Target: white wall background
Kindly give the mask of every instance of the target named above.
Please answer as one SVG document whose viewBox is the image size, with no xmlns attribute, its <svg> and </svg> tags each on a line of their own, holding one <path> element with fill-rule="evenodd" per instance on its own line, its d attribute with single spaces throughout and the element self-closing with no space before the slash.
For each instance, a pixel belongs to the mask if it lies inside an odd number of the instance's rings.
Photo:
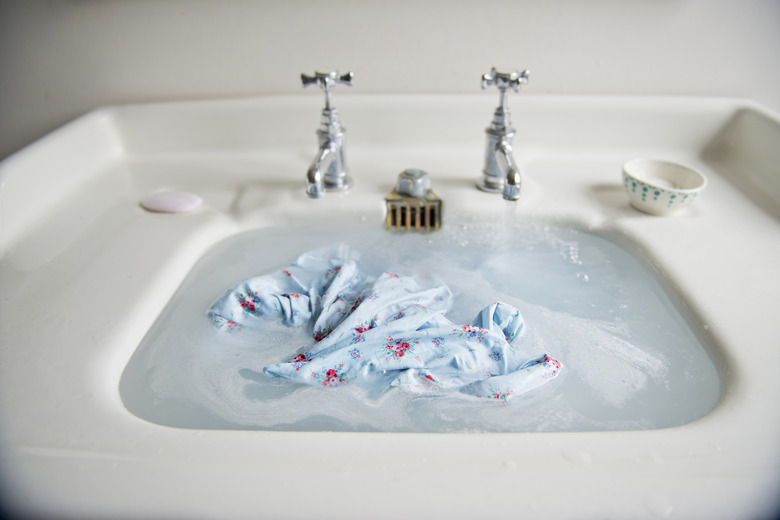
<svg viewBox="0 0 780 520">
<path fill-rule="evenodd" d="M 524 92 L 551 94 L 690 95 L 748 97 L 780 112 L 780 0 L 329 0 L 0 0 L 0 158 L 95 107 L 115 104 L 173 100 L 240 97 L 301 92 L 299 73 L 331 69 L 355 71 L 354 93 L 423 92 L 479 92 L 479 77 L 494 65 L 504 69 L 529 68 L 533 75 Z"/>
</svg>

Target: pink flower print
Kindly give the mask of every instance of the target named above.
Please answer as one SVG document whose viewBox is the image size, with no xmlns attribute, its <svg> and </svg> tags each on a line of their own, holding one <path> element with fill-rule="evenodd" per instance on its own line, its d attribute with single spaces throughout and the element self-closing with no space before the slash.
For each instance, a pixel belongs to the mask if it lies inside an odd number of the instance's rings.
<svg viewBox="0 0 780 520">
<path fill-rule="evenodd" d="M 329 369 L 323 372 L 318 373 L 313 371 L 311 373 L 312 377 L 326 387 L 334 387 L 340 384 L 348 381 L 345 374 L 339 371 L 343 368 L 343 365 L 339 365 L 334 368 Z"/>
<path fill-rule="evenodd" d="M 309 356 L 305 353 L 301 353 L 294 358 L 292 362 L 294 367 L 297 372 L 310 361 Z"/>
<path fill-rule="evenodd" d="M 241 331 L 242 330 L 242 326 L 236 322 L 231 320 L 226 320 L 226 326 L 228 331 L 233 332 Z"/>
<path fill-rule="evenodd" d="M 326 337 L 332 332 L 332 328 L 328 327 L 329 328 L 326 328 L 315 331 L 314 336 L 315 341 L 319 342 L 320 341 Z"/>
<path fill-rule="evenodd" d="M 511 389 L 505 390 L 491 388 L 492 394 L 488 394 L 486 397 L 490 399 L 494 399 L 506 401 L 508 399 L 515 393 Z M 477 397 L 482 397 L 481 395 Z"/>
<path fill-rule="evenodd" d="M 501 353 L 497 351 L 496 351 L 489 353 L 489 357 L 495 361 L 501 361 L 502 357 Z"/>
<path fill-rule="evenodd" d="M 401 340 L 396 340 L 393 345 L 388 345 L 388 348 L 392 351 L 395 358 L 399 358 L 404 357 L 405 353 L 410 350 L 411 346 L 408 342 Z"/>
<path fill-rule="evenodd" d="M 353 359 L 360 359 L 361 357 L 361 355 L 359 351 L 355 348 L 354 348 L 348 352 Z"/>
<path fill-rule="evenodd" d="M 362 334 L 376 327 L 376 324 L 374 320 L 370 322 L 366 322 L 354 328 L 355 333 L 354 337 L 356 342 L 360 341 L 364 341 Z"/>
<path fill-rule="evenodd" d="M 358 297 L 352 306 L 350 310 L 350 313 L 354 312 L 358 306 L 359 306 L 362 301 L 363 298 L 362 297 Z"/>
<path fill-rule="evenodd" d="M 558 372 L 561 368 L 561 363 L 555 359 L 545 355 L 545 357 L 541 363 L 544 367 L 552 370 L 547 374 L 542 376 L 546 379 L 552 378 L 556 376 Z"/>
<path fill-rule="evenodd" d="M 292 277 L 292 274 L 287 270 L 282 270 L 282 273 L 288 277 Z"/>
<path fill-rule="evenodd" d="M 242 326 L 238 323 L 234 321 L 225 318 L 221 316 L 214 316 L 213 321 L 214 325 L 218 328 L 227 330 L 227 332 L 231 333 L 238 332 L 242 330 Z"/>
<path fill-rule="evenodd" d="M 386 355 L 391 355 L 396 359 L 404 357 L 407 354 L 412 354 L 414 357 L 414 352 L 410 343 L 401 339 L 395 340 L 391 337 L 388 337 L 386 343 L 383 348 Z"/>
<path fill-rule="evenodd" d="M 238 293 L 236 297 L 241 308 L 246 312 L 256 312 L 261 302 L 260 298 L 258 297 L 256 293 L 248 293 L 246 294 Z"/>
<path fill-rule="evenodd" d="M 282 295 L 291 298 L 297 299 L 301 296 L 299 294 L 295 293 L 288 293 L 290 294 L 286 294 Z"/>
<path fill-rule="evenodd" d="M 466 333 L 468 337 L 473 338 L 477 338 L 481 342 L 483 338 L 487 331 L 479 327 L 467 325 L 462 326 L 462 330 Z"/>
<path fill-rule="evenodd" d="M 325 380 L 322 382 L 323 386 L 337 386 L 341 380 L 338 375 L 335 369 L 328 369 L 325 373 Z"/>
<path fill-rule="evenodd" d="M 396 274 L 391 272 L 387 272 L 383 273 L 391 277 L 395 278 L 399 278 L 400 277 Z"/>
</svg>

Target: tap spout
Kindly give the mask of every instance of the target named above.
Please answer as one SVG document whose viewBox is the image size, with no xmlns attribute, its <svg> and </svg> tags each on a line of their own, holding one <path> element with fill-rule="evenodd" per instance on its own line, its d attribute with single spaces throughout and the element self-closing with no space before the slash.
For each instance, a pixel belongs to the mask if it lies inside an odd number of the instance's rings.
<svg viewBox="0 0 780 520">
<path fill-rule="evenodd" d="M 482 171 L 482 175 L 476 185 L 482 190 L 489 192 L 501 192 L 505 200 L 515 201 L 519 199 L 522 179 L 520 170 L 514 159 L 512 150 L 511 139 L 514 135 L 513 131 L 505 132 L 498 132 L 487 129 L 487 141 L 484 166 Z"/>
<path fill-rule="evenodd" d="M 513 158 L 511 144 L 505 140 L 501 140 L 496 147 L 494 153 L 497 163 L 501 172 L 505 172 L 503 179 L 503 186 L 502 195 L 505 200 L 510 201 L 517 201 L 520 197 L 520 190 L 522 181 L 520 172 Z"/>
<path fill-rule="evenodd" d="M 337 150 L 332 142 L 327 142 L 320 147 L 318 152 L 308 170 L 306 176 L 306 192 L 309 197 L 314 199 L 322 197 L 325 193 L 324 176 L 323 171 L 326 171 L 329 166 L 333 161 Z"/>
<path fill-rule="evenodd" d="M 503 192 L 503 198 L 508 201 L 517 201 L 520 197 L 521 179 L 520 174 L 517 170 L 513 169 L 508 172 L 507 179 Z"/>
<path fill-rule="evenodd" d="M 352 186 L 352 180 L 349 176 L 344 156 L 343 131 L 340 127 L 327 127 L 317 130 L 320 145 L 317 153 L 306 174 L 306 193 L 311 198 L 320 198 L 328 191 L 346 191 Z"/>
</svg>

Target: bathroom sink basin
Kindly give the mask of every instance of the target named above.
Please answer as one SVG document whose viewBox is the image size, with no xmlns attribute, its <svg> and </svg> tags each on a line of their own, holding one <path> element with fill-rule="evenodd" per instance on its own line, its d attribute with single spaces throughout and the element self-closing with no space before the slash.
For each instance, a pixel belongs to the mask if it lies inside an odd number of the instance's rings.
<svg viewBox="0 0 780 520">
<path fill-rule="evenodd" d="M 780 120 L 762 108 L 742 100 L 691 98 L 604 98 L 516 96 L 514 154 L 524 177 L 521 198 L 515 205 L 478 189 L 485 127 L 494 108 L 492 96 L 343 96 L 338 99 L 353 189 L 312 201 L 304 194 L 304 176 L 315 151 L 320 97 L 302 96 L 106 108 L 84 116 L 0 163 L 0 505 L 27 517 L 245 517 L 290 515 L 288 497 L 306 491 L 295 512 L 310 518 L 348 489 L 353 508 L 342 515 L 360 517 L 390 496 L 403 496 L 405 506 L 420 516 L 468 517 L 515 514 L 520 503 L 536 518 L 616 517 L 767 518 L 780 507 L 780 379 L 771 376 L 780 365 L 777 343 L 780 279 Z M 280 269 L 306 250 L 347 242 L 370 269 L 410 269 L 440 277 L 456 294 L 452 315 L 462 322 L 495 297 L 507 298 L 523 312 L 528 329 L 521 341 L 536 342 L 560 356 L 566 370 L 552 383 L 505 403 L 459 402 L 440 408 L 437 396 L 398 402 L 394 393 L 374 401 L 338 394 L 348 409 L 359 401 L 357 423 L 303 416 L 280 397 L 284 392 L 326 409 L 323 389 L 269 385 L 250 346 L 222 339 L 202 319 L 212 300 L 243 278 Z M 621 164 L 639 157 L 682 163 L 707 175 L 707 191 L 673 218 L 643 214 L 630 206 L 621 181 Z M 442 202 L 442 229 L 430 235 L 385 232 L 384 200 L 399 173 L 409 167 L 427 171 Z M 190 192 L 204 199 L 199 209 L 183 214 L 151 213 L 138 202 L 162 189 Z"/>
<path fill-rule="evenodd" d="M 485 226 L 456 226 L 431 235 L 387 233 L 375 225 L 358 228 L 274 228 L 243 233 L 220 242 L 201 258 L 174 295 L 129 362 L 119 383 L 124 406 L 143 419 L 176 427 L 311 431 L 488 432 L 618 430 L 660 428 L 683 424 L 702 417 L 715 406 L 721 391 L 720 374 L 708 354 L 716 347 L 700 343 L 697 322 L 689 326 L 652 274 L 626 251 L 598 235 L 547 226 L 520 227 L 501 223 Z M 448 315 L 454 323 L 470 324 L 482 307 L 499 300 L 520 309 L 525 322 L 523 338 L 515 341 L 516 348 L 541 351 L 564 362 L 567 375 L 551 387 L 498 407 L 453 393 L 395 390 L 378 398 L 367 391 L 300 387 L 300 383 L 280 381 L 262 373 L 263 366 L 291 359 L 293 354 L 314 344 L 310 325 L 294 327 L 267 321 L 263 329 L 228 333 L 213 327 L 205 312 L 226 290 L 244 279 L 283 268 L 304 252 L 314 250 L 338 251 L 356 258 L 366 273 L 375 276 L 388 271 L 448 286 L 455 298 Z"/>
</svg>

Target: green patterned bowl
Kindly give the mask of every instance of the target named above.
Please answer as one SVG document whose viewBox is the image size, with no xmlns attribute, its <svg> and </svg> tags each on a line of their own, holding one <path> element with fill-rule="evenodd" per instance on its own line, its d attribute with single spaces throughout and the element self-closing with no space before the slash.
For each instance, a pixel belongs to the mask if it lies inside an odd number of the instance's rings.
<svg viewBox="0 0 780 520">
<path fill-rule="evenodd" d="M 649 159 L 634 159 L 623 164 L 623 183 L 632 206 L 644 212 L 656 215 L 671 215 L 691 205 L 707 185 L 707 178 L 698 171 L 680 164 L 664 161 Z"/>
</svg>

